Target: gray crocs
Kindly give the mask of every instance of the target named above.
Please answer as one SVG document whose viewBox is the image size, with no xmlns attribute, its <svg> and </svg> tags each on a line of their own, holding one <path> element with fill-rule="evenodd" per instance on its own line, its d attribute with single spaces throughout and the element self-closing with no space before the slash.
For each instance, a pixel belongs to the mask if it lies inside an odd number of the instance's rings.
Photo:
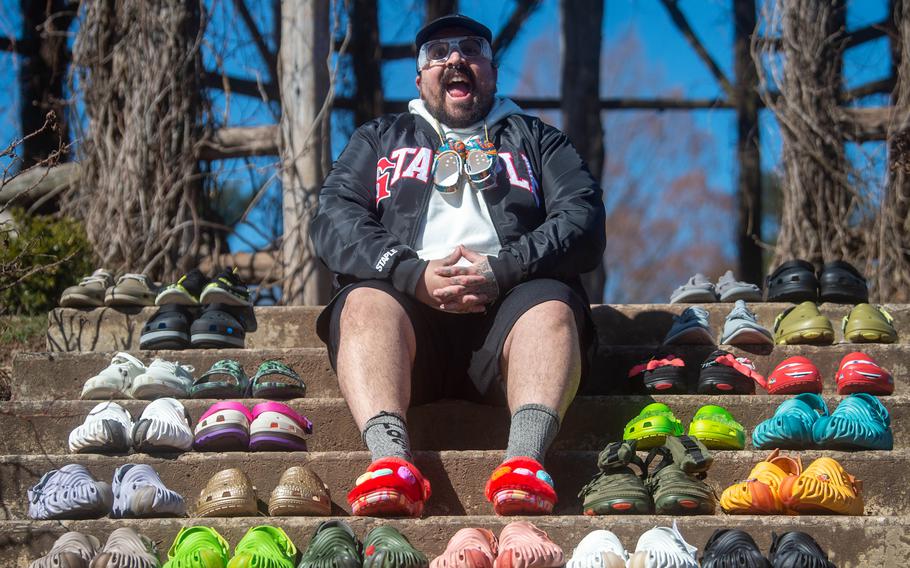
<svg viewBox="0 0 910 568">
<path fill-rule="evenodd" d="M 732 271 L 728 270 L 719 278 L 715 287 L 719 298 L 720 302 L 734 302 L 738 300 L 743 300 L 749 302 L 758 302 L 762 301 L 762 291 L 757 285 L 741 281 L 737 281 L 733 275 Z"/>
<path fill-rule="evenodd" d="M 100 543 L 96 537 L 78 532 L 67 532 L 55 541 L 50 551 L 44 556 L 31 562 L 28 568 L 89 568 L 91 560 L 95 557 L 101 547 Z"/>
<path fill-rule="evenodd" d="M 675 289 L 670 298 L 670 303 L 712 303 L 717 301 L 717 297 L 714 284 L 707 277 L 700 273 L 698 273 L 693 276 L 684 284 Z"/>
</svg>

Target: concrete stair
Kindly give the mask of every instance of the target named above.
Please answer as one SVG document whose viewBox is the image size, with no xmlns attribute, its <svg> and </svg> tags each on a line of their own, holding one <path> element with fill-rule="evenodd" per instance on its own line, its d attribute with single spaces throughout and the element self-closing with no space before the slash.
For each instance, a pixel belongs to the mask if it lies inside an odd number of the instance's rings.
<svg viewBox="0 0 910 568">
<path fill-rule="evenodd" d="M 156 468 L 167 486 L 183 494 L 191 511 L 207 478 L 226 467 L 241 467 L 251 478 L 265 502 L 281 473 L 292 465 L 309 464 L 332 489 L 333 515 L 349 516 L 345 495 L 370 459 L 341 395 L 314 323 L 320 308 L 289 308 L 256 308 L 259 331 L 248 336 L 246 350 L 137 351 L 140 328 L 154 309 L 132 311 L 56 309 L 48 315 L 47 352 L 18 354 L 13 363 L 12 401 L 0 403 L 0 459 L 0 566 L 23 566 L 48 550 L 56 537 L 68 530 L 81 530 L 103 539 L 118 526 L 131 526 L 158 541 L 162 558 L 180 527 L 197 524 L 213 526 L 234 545 L 251 525 L 270 523 L 284 527 L 299 548 L 304 549 L 321 518 L 274 518 L 29 521 L 26 492 L 46 471 L 70 463 L 85 464 L 98 478 L 109 481 L 117 465 L 144 462 Z M 220 358 L 236 358 L 251 376 L 262 360 L 278 358 L 293 366 L 307 383 L 307 397 L 288 402 L 316 424 L 305 453 L 250 452 L 107 456 L 68 454 L 67 436 L 97 402 L 78 400 L 84 381 L 108 364 L 113 353 L 125 349 L 147 362 L 156 356 L 192 365 L 198 375 Z M 825 398 L 832 411 L 843 397 L 836 395 L 833 377 L 842 356 L 856 350 L 865 351 L 894 374 L 896 395 L 881 399 L 891 413 L 895 439 L 894 452 L 800 452 L 804 465 L 823 455 L 833 456 L 864 483 L 865 511 L 864 517 L 710 516 L 676 518 L 687 541 L 701 548 L 714 529 L 728 527 L 747 529 L 766 552 L 772 531 L 803 530 L 815 536 L 838 566 L 896 566 L 910 555 L 910 485 L 902 483 L 910 469 L 910 341 L 910 305 L 887 305 L 903 342 L 895 345 L 856 345 L 841 343 L 840 320 L 850 307 L 824 304 L 821 309 L 833 321 L 838 342 L 831 346 L 778 346 L 732 351 L 751 358 L 765 376 L 784 358 L 797 354 L 809 357 L 819 367 L 825 381 Z M 595 474 L 597 453 L 607 443 L 621 438 L 624 424 L 651 401 L 666 402 L 686 426 L 698 407 L 707 404 L 725 405 L 750 432 L 787 397 L 678 395 L 649 397 L 629 394 L 627 369 L 652 355 L 683 305 L 624 305 L 593 307 L 598 330 L 598 354 L 587 384 L 573 405 L 546 462 L 561 498 L 554 515 L 533 520 L 569 553 L 579 540 L 594 528 L 609 528 L 632 550 L 640 534 L 652 526 L 669 524 L 674 519 L 658 516 L 584 517 L 577 492 Z M 378 523 L 393 523 L 431 557 L 440 553 L 455 530 L 470 525 L 498 530 L 511 519 L 495 517 L 482 492 L 487 477 L 501 459 L 508 432 L 508 410 L 459 401 L 442 401 L 410 410 L 409 417 L 416 462 L 432 483 L 433 493 L 423 520 L 349 518 L 360 537 Z M 753 465 L 767 454 L 748 447 L 743 452 L 718 451 L 707 481 L 719 492 L 747 476 Z M 686 362 L 693 391 L 699 366 L 712 349 L 709 345 L 673 348 Z M 767 327 L 788 304 L 750 304 Z M 708 305 L 712 326 L 718 333 L 732 304 Z M 214 400 L 184 400 L 193 423 Z M 137 419 L 147 402 L 130 400 L 120 402 Z"/>
</svg>

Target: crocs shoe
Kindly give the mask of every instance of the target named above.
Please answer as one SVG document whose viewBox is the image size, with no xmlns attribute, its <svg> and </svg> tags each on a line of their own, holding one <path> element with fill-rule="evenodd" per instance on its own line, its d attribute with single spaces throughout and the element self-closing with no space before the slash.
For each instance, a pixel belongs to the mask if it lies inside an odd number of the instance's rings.
<svg viewBox="0 0 910 568">
<path fill-rule="evenodd" d="M 174 398 L 161 398 L 149 404 L 144 410 L 139 419 L 135 424 L 132 431 L 132 442 L 137 451 L 148 453 L 173 452 L 182 452 L 189 451 L 193 444 L 193 433 L 190 427 L 187 412 L 182 404 Z"/>
<path fill-rule="evenodd" d="M 780 497 L 787 508 L 797 513 L 810 514 L 826 514 L 863 515 L 862 482 L 846 472 L 836 460 L 828 457 L 823 457 L 813 461 L 799 476 L 788 476 L 782 482 L 780 488 Z"/>
<path fill-rule="evenodd" d="M 540 463 L 531 458 L 522 456 L 506 460 L 492 473 L 485 487 L 485 496 L 493 505 L 494 511 L 499 515 L 534 515 L 551 513 L 557 501 L 553 480 Z"/>
<path fill-rule="evenodd" d="M 565 562 L 564 554 L 561 548 L 552 541 L 545 532 L 527 521 L 516 521 L 505 526 L 502 530 L 499 537 L 499 553 L 493 564 L 494 568 L 546 568 L 563 566 Z"/>
<path fill-rule="evenodd" d="M 147 368 L 144 373 L 134 378 L 131 384 L 130 394 L 134 399 L 151 400 L 162 397 L 183 398 L 188 398 L 194 380 L 192 374 L 194 367 L 187 365 L 182 365 L 178 362 L 171 362 L 156 358 Z"/>
<path fill-rule="evenodd" d="M 230 359 L 222 359 L 213 364 L 210 369 L 195 379 L 190 391 L 191 398 L 202 399 L 213 398 L 218 399 L 247 397 L 249 392 L 249 381 L 240 363 Z"/>
<path fill-rule="evenodd" d="M 332 505 L 328 487 L 317 474 L 305 466 L 294 466 L 287 469 L 281 476 L 269 499 L 268 510 L 270 516 L 330 516 Z"/>
<path fill-rule="evenodd" d="M 678 344 L 701 344 L 714 345 L 714 335 L 709 326 L 709 314 L 705 309 L 698 306 L 693 306 L 685 309 L 679 316 L 674 316 L 671 328 L 663 341 L 663 345 Z"/>
<path fill-rule="evenodd" d="M 104 304 L 109 307 L 124 306 L 139 306 L 141 307 L 154 305 L 156 294 L 154 286 L 145 274 L 128 273 L 118 278 L 116 285 L 107 289 L 104 299 Z"/>
<path fill-rule="evenodd" d="M 306 393 L 306 385 L 299 375 L 287 365 L 278 360 L 268 360 L 261 363 L 251 381 L 251 393 L 254 398 L 262 398 L 272 400 L 285 400 L 304 397 Z"/>
<path fill-rule="evenodd" d="M 112 273 L 104 269 L 97 269 L 89 276 L 83 277 L 78 285 L 68 287 L 63 291 L 60 302 L 60 307 L 71 308 L 87 308 L 102 307 L 104 303 L 105 293 L 108 288 L 114 285 L 114 278 Z"/>
<path fill-rule="evenodd" d="M 625 568 L 628 557 L 628 553 L 616 535 L 608 530 L 599 529 L 591 532 L 580 541 L 574 550 L 571 558 L 566 565 L 567 568 Z"/>
<path fill-rule="evenodd" d="M 820 417 L 827 417 L 829 412 L 825 402 L 818 394 L 810 393 L 804 393 L 787 400 L 780 404 L 772 417 L 758 424 L 754 429 L 752 435 L 753 446 L 758 449 L 771 449 L 776 448 L 802 450 L 815 448 L 815 439 L 813 433 L 813 428 Z"/>
<path fill-rule="evenodd" d="M 298 553 L 295 545 L 281 528 L 263 525 L 250 528 L 235 547 L 233 556 L 227 564 L 227 568 L 294 568 Z"/>
<path fill-rule="evenodd" d="M 362 568 L 361 556 L 362 545 L 349 525 L 340 519 L 322 522 L 317 528 L 307 548 L 303 553 L 297 568 Z"/>
<path fill-rule="evenodd" d="M 834 261 L 825 264 L 819 274 L 820 301 L 844 304 L 856 304 L 868 302 L 868 288 L 866 280 L 856 268 L 847 262 L 843 261 Z"/>
<path fill-rule="evenodd" d="M 159 306 L 173 304 L 188 306 L 194 306 L 199 304 L 199 296 L 209 280 L 197 269 L 193 269 L 178 279 L 176 283 L 168 285 L 161 290 L 156 297 L 155 304 Z"/>
<path fill-rule="evenodd" d="M 74 453 L 127 453 L 131 447 L 131 434 L 133 427 L 132 419 L 128 411 L 115 402 L 100 402 L 90 411 L 83 424 L 75 428 L 69 435 L 69 450 Z"/>
<path fill-rule="evenodd" d="M 201 315 L 190 326 L 191 338 L 191 344 L 193 348 L 215 349 L 244 348 L 246 331 L 243 321 L 234 310 L 223 304 L 211 304 L 205 306 Z"/>
<path fill-rule="evenodd" d="M 81 399 L 86 400 L 125 399 L 130 398 L 129 392 L 133 379 L 146 372 L 146 367 L 140 360 L 126 352 L 118 352 L 112 359 L 110 365 L 96 375 L 88 379 L 82 388 Z"/>
<path fill-rule="evenodd" d="M 160 567 L 157 548 L 154 541 L 138 533 L 131 528 L 121 527 L 111 533 L 103 549 L 91 564 L 91 568 L 118 568 L 122 567 L 135 568 L 156 568 Z"/>
<path fill-rule="evenodd" d="M 190 328 L 193 318 L 193 314 L 187 306 L 173 304 L 168 304 L 160 307 L 150 318 L 142 328 L 139 345 L 141 350 L 160 350 L 165 349 L 182 350 L 190 347 Z"/>
<path fill-rule="evenodd" d="M 645 461 L 645 468 L 650 470 L 650 465 L 656 457 L 660 456 L 661 460 L 649 475 L 645 485 L 653 497 L 656 514 L 682 515 L 713 514 L 716 506 L 716 499 L 713 491 L 703 480 L 713 461 L 713 457 L 701 442 L 688 436 L 667 437 L 665 446 L 652 449 Z"/>
<path fill-rule="evenodd" d="M 425 554 L 414 548 L 406 537 L 391 525 L 382 525 L 374 528 L 368 533 L 363 542 L 363 568 L 428 568 L 428 561 Z"/>
<path fill-rule="evenodd" d="M 698 568 L 696 557 L 698 549 L 685 541 L 679 531 L 674 520 L 673 527 L 655 527 L 642 534 L 628 563 L 628 568 Z"/>
<path fill-rule="evenodd" d="M 628 378 L 641 387 L 635 390 L 652 394 L 684 394 L 688 391 L 685 374 L 685 362 L 674 354 L 668 354 L 660 357 L 656 356 L 651 358 L 648 362 L 637 365 L 628 371 Z"/>
<path fill-rule="evenodd" d="M 773 340 L 771 332 L 757 322 L 756 316 L 747 306 L 744 300 L 737 300 L 734 306 L 726 318 L 720 343 L 732 345 L 773 345 Z"/>
<path fill-rule="evenodd" d="M 758 285 L 736 280 L 732 271 L 727 270 L 718 280 L 715 286 L 720 302 L 735 302 L 739 300 L 750 302 L 762 302 L 762 293 L 761 289 Z"/>
<path fill-rule="evenodd" d="M 780 490 L 781 485 L 788 479 L 794 479 L 803 472 L 800 458 L 792 458 L 779 455 L 779 450 L 775 449 L 764 461 L 760 462 L 753 467 L 746 481 L 734 484 L 723 491 L 720 501 L 721 508 L 728 514 L 787 514 L 787 508 L 781 497 Z"/>
<path fill-rule="evenodd" d="M 818 299 L 818 290 L 819 284 L 814 266 L 809 262 L 802 260 L 792 260 L 783 263 L 767 277 L 766 288 L 766 302 L 791 302 L 795 303 L 808 301 L 813 302 Z"/>
<path fill-rule="evenodd" d="M 96 537 L 78 532 L 67 532 L 57 539 L 48 553 L 44 556 L 31 562 L 28 568 L 89 568 L 91 560 L 95 557 L 101 547 L 100 543 Z"/>
<path fill-rule="evenodd" d="M 457 531 L 448 542 L 445 551 L 430 562 L 430 568 L 492 568 L 494 560 L 498 552 L 498 540 L 494 534 L 487 529 L 469 528 L 464 528 Z"/>
<path fill-rule="evenodd" d="M 841 361 L 835 378 L 838 394 L 844 395 L 858 393 L 865 393 L 880 396 L 885 396 L 893 394 L 894 388 L 894 382 L 890 373 L 881 367 L 869 356 L 861 352 L 854 352 L 846 355 Z"/>
<path fill-rule="evenodd" d="M 105 515 L 110 511 L 113 498 L 110 484 L 96 480 L 83 465 L 67 464 L 56 470 L 52 470 L 44 474 L 36 484 L 28 490 L 29 507 L 28 514 L 31 519 L 41 520 L 84 519 L 98 518 Z"/>
<path fill-rule="evenodd" d="M 196 515 L 200 517 L 257 517 L 258 511 L 256 491 L 246 474 L 237 468 L 230 468 L 218 472 L 210 478 L 201 492 L 196 508 Z"/>
<path fill-rule="evenodd" d="M 637 416 L 627 423 L 624 429 L 623 439 L 628 441 L 635 440 L 640 451 L 663 445 L 667 436 L 678 436 L 684 433 L 682 424 L 673 414 L 667 405 L 660 403 L 650 403 Z"/>
<path fill-rule="evenodd" d="M 647 469 L 644 463 L 636 454 L 636 441 L 628 442 L 615 442 L 608 445 L 600 454 L 598 458 L 599 473 L 587 484 L 583 487 L 578 495 L 583 501 L 583 513 L 588 516 L 611 514 L 653 514 L 653 501 L 643 482 Z M 635 465 L 640 472 L 636 473 L 630 466 Z"/>
<path fill-rule="evenodd" d="M 778 535 L 772 531 L 772 541 L 769 558 L 774 568 L 836 568 L 836 566 L 828 560 L 828 556 L 811 536 L 803 532 L 792 531 Z"/>
<path fill-rule="evenodd" d="M 894 343 L 899 339 L 893 324 L 893 318 L 883 307 L 879 306 L 874 307 L 867 303 L 856 305 L 842 321 L 842 328 L 845 340 L 854 343 Z"/>
<path fill-rule="evenodd" d="M 222 304 L 232 306 L 251 306 L 250 292 L 245 284 L 237 274 L 237 268 L 229 270 L 227 269 L 223 270 L 205 285 L 199 297 L 200 304 Z"/>
<path fill-rule="evenodd" d="M 821 394 L 823 387 L 821 376 L 817 367 L 807 358 L 800 356 L 793 356 L 781 361 L 767 378 L 766 383 L 761 385 L 770 395 L 780 395 L 810 393 Z"/>
<path fill-rule="evenodd" d="M 223 401 L 214 404 L 201 416 L 195 428 L 193 447 L 199 451 L 221 452 L 226 451 L 245 451 L 249 448 L 250 430 L 250 424 L 253 419 L 252 413 L 243 404 L 233 401 Z"/>
<path fill-rule="evenodd" d="M 854 450 L 893 450 L 893 435 L 888 411 L 877 398 L 869 394 L 861 393 L 850 395 L 842 400 L 830 416 L 819 417 L 813 427 L 813 436 L 817 446 L 824 449 L 849 451 Z"/>
<path fill-rule="evenodd" d="M 730 529 L 716 529 L 705 545 L 700 562 L 702 568 L 726 568 L 734 566 L 738 568 L 772 568 L 772 564 L 762 554 L 751 535 L 742 530 Z"/>
<path fill-rule="evenodd" d="M 266 402 L 255 405 L 252 410 L 253 420 L 250 425 L 250 442 L 249 447 L 251 451 L 306 451 L 307 446 L 304 436 L 313 433 L 313 424 L 305 417 L 300 415 L 288 406 L 278 402 Z"/>
<path fill-rule="evenodd" d="M 229 558 L 229 544 L 215 529 L 203 526 L 194 526 L 181 528 L 168 552 L 168 560 L 162 568 L 225 568 Z"/>
<path fill-rule="evenodd" d="M 702 394 L 755 394 L 755 384 L 764 382 L 764 378 L 757 372 L 752 361 L 745 357 L 737 357 L 726 351 L 718 349 L 711 353 L 702 364 L 699 374 L 697 393 Z"/>
<path fill-rule="evenodd" d="M 418 517 L 422 514 L 425 503 L 431 494 L 431 486 L 415 465 L 399 458 L 387 457 L 373 461 L 365 473 L 356 480 L 355 487 L 347 494 L 347 500 L 352 509 L 352 514 L 356 516 L 378 516 L 393 517 L 397 516 Z"/>
<path fill-rule="evenodd" d="M 689 426 L 688 435 L 701 441 L 707 449 L 722 450 L 740 450 L 744 448 L 745 442 L 745 434 L 743 426 L 735 420 L 731 413 L 722 407 L 714 405 L 704 405 L 697 410 Z"/>
<path fill-rule="evenodd" d="M 111 513 L 111 518 L 141 518 L 171 516 L 185 516 L 185 503 L 181 495 L 165 487 L 157 473 L 151 466 L 143 464 L 127 464 L 118 467 L 115 471 L 113 481 L 113 494 L 114 498 Z"/>
<path fill-rule="evenodd" d="M 684 284 L 675 289 L 670 298 L 670 304 L 679 303 L 712 303 L 717 301 L 717 296 L 714 284 L 706 277 L 702 273 L 698 273 L 693 276 Z"/>
<path fill-rule="evenodd" d="M 834 332 L 831 322 L 819 310 L 817 305 L 811 301 L 807 301 L 795 306 L 788 308 L 778 315 L 773 326 L 775 343 L 781 345 L 809 344 L 818 345 L 831 345 L 834 341 Z"/>
</svg>

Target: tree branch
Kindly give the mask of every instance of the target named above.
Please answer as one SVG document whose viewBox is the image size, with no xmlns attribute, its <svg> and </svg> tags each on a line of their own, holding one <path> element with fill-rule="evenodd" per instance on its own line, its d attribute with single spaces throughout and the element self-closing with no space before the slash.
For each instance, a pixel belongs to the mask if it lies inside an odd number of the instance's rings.
<svg viewBox="0 0 910 568">
<path fill-rule="evenodd" d="M 212 88 L 266 100 L 279 101 L 279 90 L 277 86 L 274 82 L 264 83 L 253 80 L 234 77 L 211 72 L 206 72 L 203 78 L 203 86 L 207 88 Z"/>
<path fill-rule="evenodd" d="M 258 29 L 254 20 L 244 0 L 234 0 L 233 4 L 241 17 L 253 40 L 261 57 L 268 67 L 270 76 L 274 82 L 277 78 L 277 58 L 275 54 L 271 52 L 266 44 L 262 35 Z"/>
<path fill-rule="evenodd" d="M 511 16 L 502 29 L 497 37 L 495 37 L 492 46 L 495 60 L 499 61 L 502 53 L 506 51 L 519 32 L 523 24 L 534 11 L 540 6 L 540 0 L 521 0 L 517 4 Z"/>
<path fill-rule="evenodd" d="M 684 36 L 718 81 L 728 97 L 733 98 L 735 95 L 732 85 L 723 72 L 707 51 L 692 29 L 684 15 L 677 5 L 677 0 L 661 0 L 661 2 L 669 14 L 675 25 Z"/>
</svg>

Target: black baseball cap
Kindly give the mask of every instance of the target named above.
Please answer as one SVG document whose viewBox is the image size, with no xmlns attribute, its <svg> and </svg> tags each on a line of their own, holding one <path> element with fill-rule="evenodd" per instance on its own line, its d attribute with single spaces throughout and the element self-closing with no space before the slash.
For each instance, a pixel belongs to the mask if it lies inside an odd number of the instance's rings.
<svg viewBox="0 0 910 568">
<path fill-rule="evenodd" d="M 422 45 L 438 31 L 445 28 L 460 27 L 467 29 L 484 38 L 492 45 L 492 34 L 489 28 L 477 21 L 461 14 L 454 14 L 441 17 L 429 23 L 419 30 L 415 39 L 415 46 L 418 51 Z"/>
</svg>

